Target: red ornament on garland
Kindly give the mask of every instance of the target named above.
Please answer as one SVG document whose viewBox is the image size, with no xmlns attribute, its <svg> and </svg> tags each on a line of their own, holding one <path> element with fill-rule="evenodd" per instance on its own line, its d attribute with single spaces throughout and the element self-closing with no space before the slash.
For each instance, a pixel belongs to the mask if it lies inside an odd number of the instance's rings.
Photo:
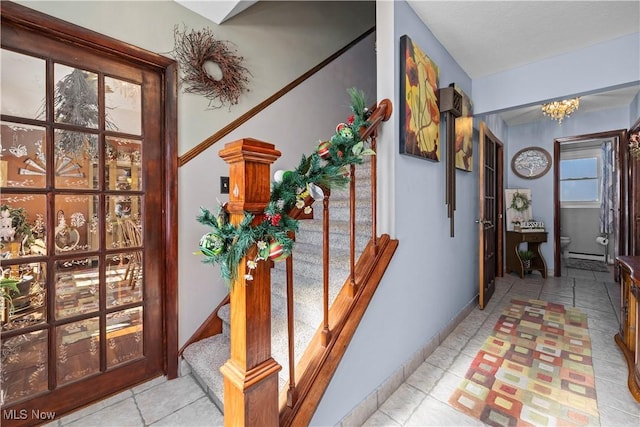
<svg viewBox="0 0 640 427">
<path fill-rule="evenodd" d="M 332 145 L 330 141 L 325 141 L 318 145 L 318 154 L 321 158 L 326 159 L 331 156 L 330 155 L 329 149 Z"/>
<path fill-rule="evenodd" d="M 277 262 L 286 259 L 289 254 L 284 250 L 284 246 L 278 241 L 273 241 L 269 247 L 269 257 L 272 261 Z"/>
</svg>

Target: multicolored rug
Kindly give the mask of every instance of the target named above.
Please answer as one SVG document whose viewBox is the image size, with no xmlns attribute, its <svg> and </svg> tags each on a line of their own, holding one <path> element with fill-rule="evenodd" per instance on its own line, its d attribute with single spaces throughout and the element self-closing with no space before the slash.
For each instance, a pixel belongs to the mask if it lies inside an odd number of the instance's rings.
<svg viewBox="0 0 640 427">
<path fill-rule="evenodd" d="M 490 425 L 497 426 L 588 426 L 600 425 L 597 406 L 589 336 L 586 315 L 577 309 L 537 300 L 520 300 L 512 299 L 510 307 L 504 311 L 494 329 L 473 361 L 464 379 L 450 398 L 449 403 L 457 409 Z"/>
</svg>

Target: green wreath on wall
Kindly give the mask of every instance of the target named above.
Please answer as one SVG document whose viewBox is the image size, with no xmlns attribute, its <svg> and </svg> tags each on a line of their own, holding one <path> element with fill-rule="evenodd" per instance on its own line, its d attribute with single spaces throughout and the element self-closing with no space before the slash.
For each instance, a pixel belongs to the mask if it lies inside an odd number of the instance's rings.
<svg viewBox="0 0 640 427">
<path fill-rule="evenodd" d="M 510 208 L 515 210 L 519 212 L 524 212 L 530 207 L 531 201 L 527 198 L 526 194 L 521 193 L 516 190 L 512 197 Z"/>
</svg>

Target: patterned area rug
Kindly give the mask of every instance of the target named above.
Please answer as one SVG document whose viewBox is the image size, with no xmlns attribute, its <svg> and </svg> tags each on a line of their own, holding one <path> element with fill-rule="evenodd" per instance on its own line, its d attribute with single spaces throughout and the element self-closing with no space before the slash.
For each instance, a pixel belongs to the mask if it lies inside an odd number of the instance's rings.
<svg viewBox="0 0 640 427">
<path fill-rule="evenodd" d="M 537 300 L 526 301 L 513 299 L 509 308 L 504 311 L 494 329 L 473 361 L 464 379 L 450 398 L 449 403 L 457 409 L 490 425 L 497 426 L 600 426 L 597 406 L 589 336 L 586 315 L 577 309 Z"/>
<path fill-rule="evenodd" d="M 562 262 L 565 267 L 570 268 L 586 270 L 602 272 L 609 272 L 607 265 L 603 261 L 589 260 L 580 259 L 572 258 L 564 259 L 563 258 Z"/>
</svg>

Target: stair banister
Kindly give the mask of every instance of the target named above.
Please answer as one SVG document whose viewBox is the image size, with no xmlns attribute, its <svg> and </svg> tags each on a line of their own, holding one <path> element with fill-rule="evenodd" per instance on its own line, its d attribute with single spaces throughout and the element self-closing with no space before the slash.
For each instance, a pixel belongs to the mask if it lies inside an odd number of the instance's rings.
<svg viewBox="0 0 640 427">
<path fill-rule="evenodd" d="M 225 426 L 277 426 L 279 421 L 278 394 L 278 373 L 282 368 L 271 356 L 271 278 L 270 263 L 260 262 L 252 273 L 253 281 L 244 281 L 247 270 L 247 260 L 255 258 L 256 250 L 255 245 L 240 262 L 237 274 L 231 285 L 231 357 L 220 369 L 224 377 L 224 388 Z M 270 200 L 270 166 L 281 154 L 272 144 L 248 138 L 226 144 L 219 154 L 230 166 L 230 191 L 228 209 L 230 222 L 236 225 L 243 220 L 245 212 L 254 214 L 254 224 L 263 220 L 263 212 Z"/>
<path fill-rule="evenodd" d="M 371 138 L 371 150 L 377 151 L 377 139 L 378 127 L 380 123 L 389 119 L 392 113 L 392 102 L 388 99 L 384 99 L 378 104 L 373 106 L 370 110 L 372 113 L 368 120 L 370 124 L 367 128 L 362 130 L 360 134 L 361 139 L 365 140 Z M 372 155 L 371 162 L 371 195 L 372 227 L 371 238 L 374 255 L 377 253 L 377 200 L 377 157 Z"/>
</svg>

